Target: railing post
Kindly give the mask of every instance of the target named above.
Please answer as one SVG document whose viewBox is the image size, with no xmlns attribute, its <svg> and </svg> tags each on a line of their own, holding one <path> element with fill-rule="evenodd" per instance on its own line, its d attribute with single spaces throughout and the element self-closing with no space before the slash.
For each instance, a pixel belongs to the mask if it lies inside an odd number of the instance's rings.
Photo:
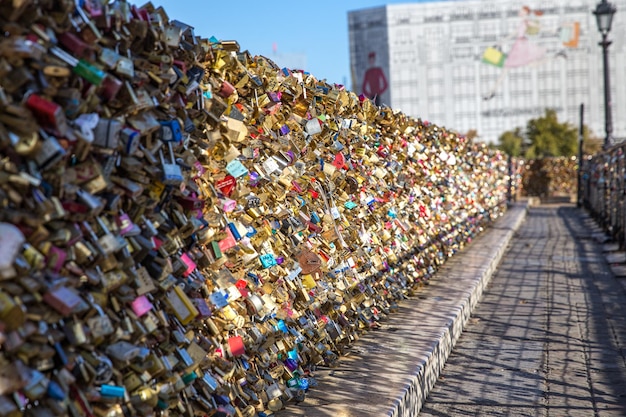
<svg viewBox="0 0 626 417">
<path fill-rule="evenodd" d="M 577 184 L 577 206 L 579 209 L 582 205 L 582 191 L 581 189 L 582 181 L 583 143 L 584 139 L 583 131 L 584 107 L 584 103 L 580 103 L 579 141 L 578 157 Z"/>
</svg>

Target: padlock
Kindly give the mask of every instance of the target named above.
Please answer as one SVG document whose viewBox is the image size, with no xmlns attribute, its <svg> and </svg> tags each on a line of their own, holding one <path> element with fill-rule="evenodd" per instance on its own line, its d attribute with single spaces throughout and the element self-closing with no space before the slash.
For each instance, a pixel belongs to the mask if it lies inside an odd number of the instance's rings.
<svg viewBox="0 0 626 417">
<path fill-rule="evenodd" d="M 36 94 L 30 94 L 24 103 L 33 113 L 43 129 L 49 130 L 52 134 L 65 135 L 68 129 L 67 122 L 65 115 L 61 106 L 42 97 Z"/>
<path fill-rule="evenodd" d="M 127 244 L 121 236 L 117 236 L 109 231 L 109 230 L 103 219 L 100 217 L 96 217 L 96 221 L 103 235 L 97 238 L 97 242 L 102 251 L 103 256 L 108 256 L 118 251 Z"/>
<path fill-rule="evenodd" d="M 123 127 L 121 122 L 118 120 L 100 118 L 93 132 L 94 138 L 93 143 L 94 145 L 114 150 L 118 149 L 121 133 Z"/>
<path fill-rule="evenodd" d="M 162 179 L 163 183 L 167 185 L 179 186 L 184 180 L 180 166 L 176 162 L 173 151 L 172 147 L 171 142 L 167 142 L 168 150 L 169 150 L 170 162 L 166 163 L 164 159 L 162 150 L 159 150 L 159 153 L 161 162 L 161 166 L 163 174 Z"/>
<path fill-rule="evenodd" d="M 25 394 L 27 398 L 33 401 L 40 399 L 46 394 L 47 388 L 50 381 L 44 374 L 38 371 L 30 369 L 25 378 L 26 384 L 22 391 Z"/>
<path fill-rule="evenodd" d="M 53 55 L 69 65 L 74 73 L 80 76 L 90 83 L 96 86 L 100 86 L 105 78 L 105 72 L 87 61 L 83 59 L 77 59 L 61 49 L 53 45 L 49 50 Z"/>
<path fill-rule="evenodd" d="M 75 57 L 82 58 L 88 58 L 92 50 L 91 46 L 86 43 L 76 35 L 70 32 L 63 32 L 57 35 L 58 42 L 66 49 L 70 51 Z"/>
<path fill-rule="evenodd" d="M 47 170 L 57 165 L 66 154 L 65 150 L 59 143 L 56 138 L 47 134 L 42 130 L 40 130 L 39 134 L 41 138 L 40 145 L 36 151 L 35 160 L 40 170 Z"/>
<path fill-rule="evenodd" d="M 184 325 L 195 319 L 199 314 L 199 312 L 192 302 L 182 289 L 178 286 L 174 286 L 167 294 L 166 302 L 173 311 L 178 320 Z"/>
<path fill-rule="evenodd" d="M 87 319 L 86 323 L 88 328 L 93 342 L 103 338 L 104 337 L 112 334 L 115 330 L 111 321 L 109 317 L 106 315 L 101 306 L 96 303 L 92 295 L 88 293 L 88 300 L 93 308 L 97 311 L 97 315 Z"/>
<path fill-rule="evenodd" d="M 17 303 L 12 296 L 0 290 L 0 319 L 8 331 L 15 330 L 25 323 L 26 316 L 22 306 Z"/>
<path fill-rule="evenodd" d="M 133 155 L 139 149 L 140 141 L 140 133 L 136 130 L 129 127 L 123 127 L 120 133 L 120 138 L 121 150 L 127 155 Z"/>
<path fill-rule="evenodd" d="M 59 287 L 46 292 L 43 296 L 43 300 L 63 316 L 68 316 L 83 303 L 82 299 L 73 288 L 63 287 Z"/>
<path fill-rule="evenodd" d="M 182 140 L 182 132 L 180 124 L 177 119 L 171 119 L 173 120 L 160 121 L 160 128 L 155 135 L 157 139 L 167 142 L 171 142 L 180 143 Z"/>
<path fill-rule="evenodd" d="M 83 325 L 82 321 L 75 319 L 62 324 L 61 326 L 65 335 L 67 339 L 71 345 L 76 346 L 81 345 L 87 343 L 88 339 L 85 333 L 84 325 Z"/>
<path fill-rule="evenodd" d="M 99 216 L 103 209 L 104 209 L 105 205 L 104 201 L 93 195 L 89 192 L 82 189 L 76 189 L 76 195 L 79 201 L 83 203 L 88 209 L 90 214 L 94 216 Z"/>
</svg>

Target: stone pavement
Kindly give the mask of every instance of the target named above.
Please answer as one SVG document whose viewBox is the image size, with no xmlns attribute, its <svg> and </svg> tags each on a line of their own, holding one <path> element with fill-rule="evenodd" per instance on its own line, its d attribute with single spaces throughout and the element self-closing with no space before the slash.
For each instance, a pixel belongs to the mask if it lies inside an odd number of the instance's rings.
<svg viewBox="0 0 626 417">
<path fill-rule="evenodd" d="M 453 351 L 420 413 L 419 417 L 466 416 L 626 416 L 626 278 L 615 278 L 610 271 L 599 243 L 591 238 L 598 229 L 584 211 L 569 204 L 532 207 L 497 270 Z"/>
</svg>

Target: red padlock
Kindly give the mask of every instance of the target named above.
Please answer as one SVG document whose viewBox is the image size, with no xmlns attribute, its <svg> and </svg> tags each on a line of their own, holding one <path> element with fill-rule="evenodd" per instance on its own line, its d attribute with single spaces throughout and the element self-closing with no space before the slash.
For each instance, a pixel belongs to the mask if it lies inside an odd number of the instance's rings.
<svg viewBox="0 0 626 417">
<path fill-rule="evenodd" d="M 107 74 L 104 78 L 100 87 L 99 94 L 106 103 L 116 98 L 123 85 L 122 81 L 111 75 Z"/>
<path fill-rule="evenodd" d="M 223 81 L 219 92 L 217 93 L 221 96 L 225 98 L 230 97 L 235 91 L 235 87 L 227 81 Z"/>
<path fill-rule="evenodd" d="M 41 126 L 45 129 L 56 135 L 65 136 L 68 128 L 65 115 L 61 106 L 54 102 L 48 100 L 36 94 L 30 94 L 25 103 L 27 107 L 31 110 L 33 114 Z"/>
<path fill-rule="evenodd" d="M 70 32 L 64 32 L 57 35 L 58 40 L 61 45 L 66 49 L 71 52 L 74 57 L 78 59 L 87 57 L 91 51 L 90 45 L 85 42 L 80 38 L 74 34 Z"/>
</svg>

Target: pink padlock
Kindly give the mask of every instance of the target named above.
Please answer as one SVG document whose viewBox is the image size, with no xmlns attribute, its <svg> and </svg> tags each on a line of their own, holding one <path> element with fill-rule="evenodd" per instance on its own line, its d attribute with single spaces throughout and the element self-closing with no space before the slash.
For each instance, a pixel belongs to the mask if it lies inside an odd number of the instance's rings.
<svg viewBox="0 0 626 417">
<path fill-rule="evenodd" d="M 180 257 L 180 259 L 187 267 L 185 271 L 184 270 L 183 275 L 185 278 L 191 274 L 197 266 L 195 262 L 191 259 L 187 253 L 183 253 Z"/>
<path fill-rule="evenodd" d="M 47 258 L 48 265 L 55 273 L 59 273 L 63 267 L 67 258 L 67 253 L 61 249 L 55 246 L 51 246 L 48 253 Z"/>
<path fill-rule="evenodd" d="M 153 308 L 152 304 L 146 296 L 147 295 L 141 295 L 131 302 L 131 307 L 133 311 L 137 317 L 141 317 Z"/>
<path fill-rule="evenodd" d="M 222 205 L 222 210 L 225 212 L 231 212 L 235 209 L 237 205 L 237 201 L 235 200 L 230 199 L 226 198 L 227 199 L 220 199 L 220 201 Z"/>
<path fill-rule="evenodd" d="M 228 236 L 218 242 L 219 247 L 222 252 L 224 252 L 234 247 L 237 243 L 232 233 L 229 228 L 225 228 L 225 231 Z"/>
</svg>

